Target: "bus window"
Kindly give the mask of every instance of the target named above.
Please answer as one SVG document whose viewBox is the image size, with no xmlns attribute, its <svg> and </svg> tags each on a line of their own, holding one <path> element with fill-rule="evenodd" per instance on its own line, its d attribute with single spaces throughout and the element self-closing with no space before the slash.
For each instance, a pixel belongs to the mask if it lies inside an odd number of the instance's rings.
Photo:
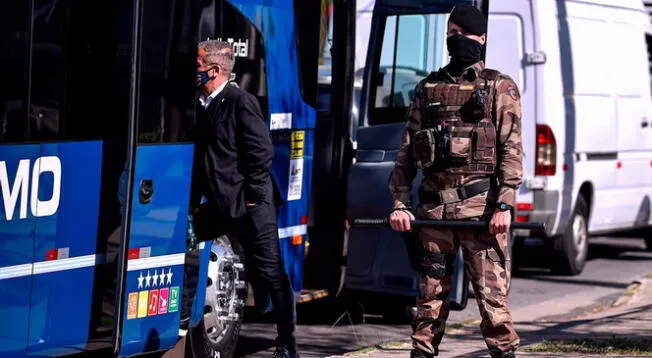
<svg viewBox="0 0 652 358">
<path fill-rule="evenodd" d="M 146 1 L 143 8 L 142 23 L 143 32 L 142 36 L 140 86 L 138 102 L 138 143 L 165 143 L 186 142 L 191 140 L 188 134 L 194 120 L 195 96 L 196 43 L 190 43 L 188 36 L 183 36 L 181 29 L 193 27 L 189 9 L 184 7 L 184 3 L 171 0 Z"/>
<path fill-rule="evenodd" d="M 108 2 L 101 3 L 95 8 L 76 3 L 36 0 L 33 21 L 32 65 L 29 122 L 33 141 L 74 141 L 125 137 L 128 118 L 129 59 L 130 31 L 127 24 L 117 24 L 118 8 Z M 86 14 L 100 12 L 107 16 L 90 17 Z"/>
<path fill-rule="evenodd" d="M 232 82 L 244 90 L 254 95 L 258 100 L 264 117 L 268 118 L 269 110 L 267 80 L 267 70 L 265 60 L 265 47 L 263 41 L 263 35 L 247 17 L 233 5 L 226 1 L 221 1 L 212 6 L 206 6 L 201 9 L 199 19 L 199 41 L 210 39 L 222 40 L 232 45 L 235 57 L 235 66 L 233 72 Z"/>
<path fill-rule="evenodd" d="M 27 122 L 27 116 L 25 111 L 27 98 L 27 73 L 29 34 L 29 1 L 1 1 L 0 6 L 0 77 L 2 81 L 0 88 L 0 144 L 20 143 L 29 140 Z"/>
<path fill-rule="evenodd" d="M 369 124 L 383 124 L 400 122 L 404 120 L 405 111 L 413 98 L 415 86 L 430 73 L 440 68 L 443 62 L 445 53 L 445 32 L 446 14 L 430 15 L 421 15 L 413 15 L 389 16 L 386 20 L 381 52 L 375 79 L 376 89 L 371 91 L 374 107 L 370 114 Z"/>
<path fill-rule="evenodd" d="M 317 107 L 317 71 L 314 70 L 318 65 L 320 38 L 320 28 L 318 25 L 320 21 L 320 4 L 316 1 L 294 0 L 293 3 L 294 8 L 295 36 L 298 57 L 297 62 L 301 95 L 304 101 L 314 107 Z"/>
</svg>

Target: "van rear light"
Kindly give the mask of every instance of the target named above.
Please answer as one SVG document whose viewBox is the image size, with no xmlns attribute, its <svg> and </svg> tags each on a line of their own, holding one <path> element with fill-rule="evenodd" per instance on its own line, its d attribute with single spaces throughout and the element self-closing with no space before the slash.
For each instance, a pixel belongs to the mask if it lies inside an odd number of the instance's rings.
<svg viewBox="0 0 652 358">
<path fill-rule="evenodd" d="M 556 141 L 553 133 L 549 126 L 545 125 L 536 125 L 536 160 L 535 175 L 548 176 L 556 175 Z"/>
<path fill-rule="evenodd" d="M 518 211 L 532 211 L 533 209 L 533 204 L 531 203 L 517 203 L 517 205 L 516 206 Z"/>
<path fill-rule="evenodd" d="M 515 217 L 515 221 L 518 222 L 529 222 L 529 216 L 527 215 L 518 215 Z"/>
</svg>

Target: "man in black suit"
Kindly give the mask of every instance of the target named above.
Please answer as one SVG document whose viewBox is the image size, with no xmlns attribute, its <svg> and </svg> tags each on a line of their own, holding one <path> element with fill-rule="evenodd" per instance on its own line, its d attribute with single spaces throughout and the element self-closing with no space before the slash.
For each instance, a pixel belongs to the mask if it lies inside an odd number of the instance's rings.
<svg viewBox="0 0 652 358">
<path fill-rule="evenodd" d="M 211 207 L 212 221 L 220 227 L 220 232 L 227 233 L 236 238 L 244 250 L 248 272 L 258 280 L 271 297 L 275 313 L 278 334 L 274 358 L 298 357 L 294 334 L 296 318 L 294 295 L 281 257 L 278 234 L 276 206 L 281 199 L 270 170 L 274 153 L 274 147 L 257 99 L 249 93 L 229 83 L 235 60 L 232 48 L 227 42 L 210 40 L 199 43 L 197 62 L 197 85 L 201 92 L 200 102 L 206 113 L 197 130 L 198 156 L 195 166 L 200 170 L 193 188 L 208 200 L 202 207 Z"/>
</svg>

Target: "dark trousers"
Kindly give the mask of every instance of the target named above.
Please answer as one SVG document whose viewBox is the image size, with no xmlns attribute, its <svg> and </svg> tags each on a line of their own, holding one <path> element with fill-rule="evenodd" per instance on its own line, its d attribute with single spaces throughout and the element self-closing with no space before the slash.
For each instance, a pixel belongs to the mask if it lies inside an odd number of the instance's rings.
<svg viewBox="0 0 652 358">
<path fill-rule="evenodd" d="M 243 247 L 246 263 L 247 277 L 252 280 L 254 290 L 262 289 L 270 296 L 273 306 L 278 335 L 277 344 L 296 351 L 296 342 L 294 334 L 296 321 L 296 310 L 294 294 L 281 257 L 276 217 L 276 206 L 262 202 L 253 207 L 248 207 L 244 216 L 234 221 L 229 234 L 233 235 Z"/>
</svg>

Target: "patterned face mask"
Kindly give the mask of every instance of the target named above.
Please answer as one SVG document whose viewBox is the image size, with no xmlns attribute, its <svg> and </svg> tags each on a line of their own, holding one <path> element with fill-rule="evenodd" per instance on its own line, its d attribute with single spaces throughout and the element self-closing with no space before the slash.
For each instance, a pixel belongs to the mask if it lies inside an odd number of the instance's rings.
<svg viewBox="0 0 652 358">
<path fill-rule="evenodd" d="M 206 84 L 206 83 L 215 78 L 215 76 L 210 77 L 208 73 L 211 69 L 209 69 L 205 71 L 197 71 L 197 87 L 200 88 Z"/>
</svg>

